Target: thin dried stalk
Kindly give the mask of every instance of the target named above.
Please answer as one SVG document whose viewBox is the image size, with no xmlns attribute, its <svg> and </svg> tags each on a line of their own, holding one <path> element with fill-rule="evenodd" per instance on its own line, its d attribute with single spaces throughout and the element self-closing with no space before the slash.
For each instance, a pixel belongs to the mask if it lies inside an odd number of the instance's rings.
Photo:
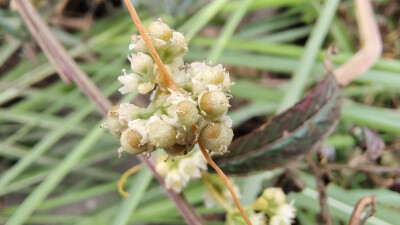
<svg viewBox="0 0 400 225">
<path fill-rule="evenodd" d="M 380 37 L 380 33 L 378 27 L 375 17 L 371 1 L 367 0 L 355 0 L 356 12 L 356 19 L 358 24 L 360 36 L 360 41 L 364 46 L 349 60 L 343 65 L 335 71 L 335 75 L 339 84 L 345 86 L 372 67 L 381 55 L 382 51 L 382 42 Z"/>
<path fill-rule="evenodd" d="M 50 63 L 54 66 L 61 76 L 67 77 L 75 83 L 84 93 L 88 98 L 94 102 L 98 109 L 103 115 L 107 114 L 108 110 L 112 105 L 111 103 L 98 88 L 80 68 L 50 31 L 47 25 L 43 21 L 32 6 L 30 1 L 18 0 L 14 1 L 18 11 L 27 25 L 30 32 L 41 48 L 49 59 Z M 188 224 L 206 224 L 202 217 L 195 210 L 191 204 L 190 205 L 183 195 L 179 195 L 171 190 L 166 188 L 164 180 L 155 170 L 155 157 L 147 158 L 142 155 L 138 155 L 138 157 L 151 171 L 156 179 L 160 184 L 165 192 L 169 197 L 173 201 L 183 217 Z"/>
<path fill-rule="evenodd" d="M 364 197 L 358 201 L 352 214 L 349 223 L 349 225 L 361 225 L 365 224 L 366 220 L 374 214 L 376 210 L 375 209 L 377 201 L 377 197 L 375 196 L 366 196 L 368 197 Z M 363 211 L 367 206 L 371 206 L 371 208 L 366 214 L 364 217 L 362 217 L 363 213 Z"/>
<path fill-rule="evenodd" d="M 332 225 L 332 221 L 330 216 L 326 189 L 327 185 L 324 183 L 323 178 L 322 167 L 318 160 L 315 164 L 309 155 L 306 155 L 306 160 L 309 166 L 310 166 L 314 173 L 316 182 L 317 190 L 319 194 L 319 201 L 321 210 L 320 211 L 320 217 L 322 224 L 331 225 Z"/>
</svg>

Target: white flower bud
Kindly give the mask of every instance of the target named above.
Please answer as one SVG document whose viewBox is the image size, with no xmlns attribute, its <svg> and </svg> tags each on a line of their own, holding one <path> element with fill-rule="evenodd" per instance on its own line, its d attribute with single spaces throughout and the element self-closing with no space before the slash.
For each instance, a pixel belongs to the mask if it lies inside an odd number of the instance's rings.
<svg viewBox="0 0 400 225">
<path fill-rule="evenodd" d="M 163 40 L 165 41 L 169 41 L 173 35 L 173 30 L 165 23 L 164 23 L 162 19 L 158 19 L 158 20 L 149 24 L 145 27 L 146 32 L 148 33 L 150 37 Z"/>
<path fill-rule="evenodd" d="M 159 148 L 167 148 L 173 146 L 176 142 L 177 131 L 175 127 L 172 126 L 166 122 L 162 120 L 157 116 L 152 116 L 149 121 L 148 127 L 148 133 L 150 142 L 155 146 Z"/>
<path fill-rule="evenodd" d="M 191 178 L 200 178 L 201 176 L 201 171 L 198 165 L 196 165 L 196 162 L 190 157 L 186 158 L 184 158 L 179 161 L 178 171 L 189 180 Z"/>
<path fill-rule="evenodd" d="M 135 49 L 138 52 L 147 52 L 148 50 L 148 49 L 144 41 L 140 35 L 132 35 L 131 38 L 131 42 L 128 49 L 131 50 Z"/>
<path fill-rule="evenodd" d="M 164 56 L 163 59 L 168 63 L 173 60 L 173 59 L 182 55 L 187 51 L 187 44 L 185 39 L 182 33 L 178 32 L 173 32 L 173 35 L 170 41 L 167 45 L 167 47 L 163 55 Z"/>
<path fill-rule="evenodd" d="M 187 185 L 188 181 L 185 177 L 184 177 L 175 169 L 171 170 L 170 170 L 166 176 L 165 181 L 166 188 L 174 190 L 176 193 L 180 193 L 185 186 Z"/>
<path fill-rule="evenodd" d="M 229 106 L 229 101 L 224 92 L 216 90 L 212 90 L 204 93 L 199 96 L 199 106 L 203 115 L 209 120 L 213 120 L 217 119 L 226 113 L 230 105 Z"/>
<path fill-rule="evenodd" d="M 212 151 L 217 153 L 221 153 L 225 151 L 227 151 L 228 146 L 230 145 L 233 138 L 233 133 L 232 129 L 225 124 L 221 122 L 211 122 L 204 127 L 200 133 L 200 139 L 204 145 L 204 146 L 207 150 Z"/>
<path fill-rule="evenodd" d="M 158 157 L 157 160 L 156 166 L 155 168 L 158 174 L 163 177 L 166 177 L 170 169 L 166 162 L 165 163 L 166 157 Z"/>
<path fill-rule="evenodd" d="M 252 225 L 266 225 L 266 218 L 264 214 L 265 213 L 259 212 L 260 213 L 256 213 L 253 211 L 252 210 L 249 216 L 249 219 Z"/>
<path fill-rule="evenodd" d="M 142 137 L 140 144 L 140 145 L 144 145 L 148 143 L 149 141 L 148 133 L 147 130 L 148 130 L 147 125 L 148 121 L 143 119 L 136 119 L 134 120 L 129 122 L 128 124 L 129 128 L 139 133 Z"/>
<path fill-rule="evenodd" d="M 222 84 L 225 78 L 225 74 L 222 70 L 218 70 L 213 67 L 207 65 L 204 69 L 200 74 L 198 79 L 201 83 L 206 84 L 217 85 Z"/>
<path fill-rule="evenodd" d="M 262 197 L 266 199 L 269 203 L 269 204 L 280 205 L 285 204 L 286 200 L 286 196 L 284 192 L 283 192 L 281 188 L 268 188 L 263 191 Z"/>
<path fill-rule="evenodd" d="M 183 126 L 190 127 L 197 123 L 197 122 L 199 118 L 199 113 L 195 103 L 191 101 L 180 101 L 182 102 L 178 103 L 176 107 L 177 109 L 176 113 L 179 121 Z"/>
<path fill-rule="evenodd" d="M 137 118 L 140 108 L 132 104 L 124 103 L 120 104 L 122 105 L 116 105 L 110 108 L 109 112 L 107 114 L 107 127 L 112 134 L 118 137 L 120 137 L 123 131 L 127 129 L 129 121 Z"/>
<path fill-rule="evenodd" d="M 290 224 L 295 217 L 296 211 L 295 207 L 292 204 L 293 202 L 289 204 L 285 204 L 281 205 L 278 209 L 277 214 L 278 215 L 282 217 L 286 218 L 290 221 L 289 224 Z"/>
<path fill-rule="evenodd" d="M 291 224 L 290 220 L 287 219 L 287 218 L 275 215 L 271 217 L 268 224 L 271 225 L 289 225 Z"/>
<path fill-rule="evenodd" d="M 150 73 L 153 73 L 153 68 L 154 64 L 152 58 L 148 55 L 141 52 L 139 52 L 135 54 L 131 54 L 131 56 L 128 56 L 128 58 L 131 64 L 131 68 L 134 73 L 138 73 L 144 75 L 146 75 Z"/>
<path fill-rule="evenodd" d="M 153 90 L 155 86 L 155 83 L 149 82 L 144 82 L 146 83 L 142 83 L 138 85 L 137 91 L 141 94 L 145 94 Z"/>
<path fill-rule="evenodd" d="M 117 90 L 119 90 L 121 94 L 128 94 L 126 93 L 137 91 L 139 80 L 139 79 L 136 74 L 132 73 L 127 75 L 125 70 L 123 70 L 123 75 L 118 77 L 118 81 L 125 85 Z"/>
<path fill-rule="evenodd" d="M 138 132 L 128 128 L 122 134 L 120 140 L 122 148 L 127 152 L 131 154 L 137 154 L 142 153 L 145 149 L 146 151 L 146 146 L 141 144 L 142 137 Z"/>
</svg>

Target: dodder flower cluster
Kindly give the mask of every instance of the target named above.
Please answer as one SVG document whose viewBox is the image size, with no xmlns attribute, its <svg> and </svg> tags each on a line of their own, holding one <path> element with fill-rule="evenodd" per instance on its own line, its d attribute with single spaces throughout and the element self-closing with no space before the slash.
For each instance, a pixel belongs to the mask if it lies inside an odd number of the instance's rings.
<svg viewBox="0 0 400 225">
<path fill-rule="evenodd" d="M 200 150 L 193 153 L 192 152 L 176 160 L 172 161 L 165 161 L 165 157 L 160 157 L 157 159 L 156 170 L 161 176 L 165 178 L 165 183 L 167 188 L 173 190 L 177 193 L 180 193 L 184 187 L 186 187 L 189 181 L 193 179 L 197 179 L 201 177 L 202 171 L 207 171 L 207 162 Z"/>
<path fill-rule="evenodd" d="M 279 188 L 268 188 L 263 191 L 263 193 L 253 204 L 253 209 L 262 213 L 268 217 L 268 225 L 288 225 L 292 224 L 295 217 L 296 210 L 293 205 L 293 203 L 286 203 L 286 196 L 283 191 Z"/>
<path fill-rule="evenodd" d="M 169 74 L 180 90 L 170 90 L 164 83 L 159 69 L 149 54 L 149 51 L 141 35 L 133 35 L 128 49 L 137 51 L 127 56 L 131 64 L 132 73 L 127 73 L 123 69 L 123 74 L 117 78 L 124 85 L 118 90 L 123 94 L 135 91 L 144 94 L 153 91 L 151 102 L 147 108 L 141 108 L 129 103 L 124 103 L 111 108 L 107 116 L 107 126 L 111 133 L 120 138 L 121 147 L 117 152 L 122 153 L 123 151 L 133 154 L 138 154 L 144 152 L 150 153 L 159 148 L 164 149 L 167 154 L 172 157 L 186 154 L 193 149 L 197 138 L 200 138 L 206 149 L 215 153 L 222 153 L 226 151 L 233 138 L 230 119 L 226 114 L 229 107 L 229 90 L 231 83 L 228 72 L 220 65 L 213 66 L 204 62 L 196 62 L 189 64 L 183 64 L 183 54 L 188 50 L 186 41 L 182 33 L 174 31 L 160 19 L 151 23 L 145 28 L 156 50 L 164 63 Z M 191 128 L 196 126 L 196 132 Z"/>
</svg>

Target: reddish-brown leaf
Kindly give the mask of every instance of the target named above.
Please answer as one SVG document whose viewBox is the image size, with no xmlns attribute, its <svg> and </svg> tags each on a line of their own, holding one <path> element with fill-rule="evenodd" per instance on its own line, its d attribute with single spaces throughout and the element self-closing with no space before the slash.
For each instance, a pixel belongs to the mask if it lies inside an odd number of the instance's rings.
<svg viewBox="0 0 400 225">
<path fill-rule="evenodd" d="M 341 104 L 341 89 L 333 76 L 329 75 L 310 92 L 293 106 L 284 112 L 274 117 L 259 128 L 246 135 L 235 140 L 230 147 L 230 153 L 214 157 L 215 162 L 228 174 L 244 174 L 261 171 L 283 166 L 295 160 L 309 152 L 324 140 L 333 130 L 338 122 L 340 116 Z"/>
</svg>

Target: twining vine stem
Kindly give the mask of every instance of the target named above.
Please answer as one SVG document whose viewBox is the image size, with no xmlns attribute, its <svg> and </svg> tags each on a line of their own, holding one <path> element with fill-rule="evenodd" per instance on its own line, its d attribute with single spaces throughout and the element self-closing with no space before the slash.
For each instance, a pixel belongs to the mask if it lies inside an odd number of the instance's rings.
<svg viewBox="0 0 400 225">
<path fill-rule="evenodd" d="M 162 82 L 161 83 L 166 87 L 174 91 L 178 91 L 179 90 L 178 86 L 177 86 L 169 75 L 166 68 L 152 43 L 149 36 L 145 30 L 137 13 L 135 9 L 130 0 L 124 0 L 125 4 L 127 7 L 130 13 L 131 17 L 148 48 L 150 53 L 154 60 L 157 65 L 160 72 Z"/>
<path fill-rule="evenodd" d="M 213 168 L 218 174 L 224 182 L 228 189 L 231 194 L 235 204 L 239 211 L 242 216 L 247 224 L 250 225 L 252 224 L 245 212 L 239 201 L 235 192 L 229 180 L 221 169 L 215 163 L 207 152 L 203 145 L 203 144 L 199 138 L 198 140 L 198 144 L 203 154 L 207 161 Z"/>
</svg>

